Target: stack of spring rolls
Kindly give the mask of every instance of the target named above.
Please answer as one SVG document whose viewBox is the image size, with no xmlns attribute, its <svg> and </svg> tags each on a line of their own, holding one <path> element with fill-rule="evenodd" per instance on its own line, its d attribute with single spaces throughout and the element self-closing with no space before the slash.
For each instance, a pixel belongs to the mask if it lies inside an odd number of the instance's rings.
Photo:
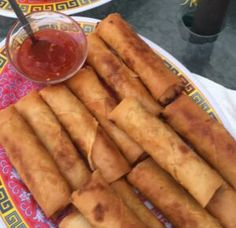
<svg viewBox="0 0 236 228">
<path fill-rule="evenodd" d="M 88 228 L 92 227 L 107 228 L 141 228 L 145 227 L 154 228 L 163 227 L 154 214 L 141 202 L 134 190 L 135 188 L 157 207 L 175 227 L 188 228 L 213 228 L 217 227 L 236 228 L 236 142 L 220 123 L 213 119 L 193 102 L 190 97 L 184 95 L 182 82 L 167 69 L 162 60 L 132 29 L 118 14 L 111 14 L 99 23 L 94 33 L 88 35 L 88 52 L 87 65 L 73 77 L 62 84 L 47 87 L 39 91 L 33 91 L 13 105 L 0 112 L 0 142 L 4 147 L 11 162 L 47 217 L 55 218 L 68 204 L 72 208 L 71 213 L 63 218 L 59 225 L 60 228 Z"/>
</svg>

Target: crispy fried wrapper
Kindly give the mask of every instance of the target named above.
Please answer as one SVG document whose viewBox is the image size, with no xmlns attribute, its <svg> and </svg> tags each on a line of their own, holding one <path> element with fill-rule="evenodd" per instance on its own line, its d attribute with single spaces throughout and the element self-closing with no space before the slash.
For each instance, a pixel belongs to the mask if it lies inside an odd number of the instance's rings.
<svg viewBox="0 0 236 228">
<path fill-rule="evenodd" d="M 89 223 L 85 217 L 78 212 L 72 212 L 72 213 L 68 215 L 60 222 L 59 227 L 60 228 L 93 228 Z"/>
<path fill-rule="evenodd" d="M 149 112 L 147 112 L 139 102 L 133 98 L 124 99 L 111 113 L 110 117 L 114 122 L 144 148 L 146 152 L 151 155 L 154 160 L 176 180 L 204 207 L 206 206 L 216 191 L 222 184 L 223 180 L 209 165 L 187 146 L 177 134 L 168 126 Z"/>
<path fill-rule="evenodd" d="M 236 227 L 236 218 L 235 214 L 236 210 L 236 193 L 234 189 L 226 183 L 224 183 L 217 191 L 206 207 L 209 212 L 219 220 L 224 227 L 228 228 L 232 228 Z"/>
<path fill-rule="evenodd" d="M 88 160 L 91 168 L 93 169 L 98 168 L 106 180 L 106 181 L 110 182 L 114 181 L 122 176 L 128 172 L 130 168 L 128 162 L 127 162 L 111 139 L 108 137 L 95 119 L 84 106 L 72 93 L 65 85 L 58 85 L 45 88 L 39 92 L 41 95 L 54 112 L 59 120 L 65 128 L 70 135 L 72 140 L 78 148 L 82 151 L 84 155 Z"/>
<path fill-rule="evenodd" d="M 135 73 L 128 68 L 105 44 L 95 33 L 93 33 L 88 35 L 88 56 L 87 61 L 96 71 L 99 75 L 116 93 L 120 99 L 127 97 L 134 97 L 140 101 L 147 110 L 155 114 L 159 114 L 161 109 L 160 105 L 155 101 L 141 82 Z"/>
<path fill-rule="evenodd" d="M 140 163 L 129 173 L 128 178 L 129 182 L 134 186 L 148 198 L 155 206 L 159 208 L 162 212 L 176 227 L 187 228 L 220 228 L 221 226 L 218 221 L 214 218 L 193 199 L 188 193 L 184 191 L 182 187 L 175 182 L 175 180 L 162 169 L 150 158 Z"/>
<path fill-rule="evenodd" d="M 96 73 L 94 71 L 91 67 L 86 67 L 79 71 L 76 75 L 66 82 L 66 84 L 73 92 L 84 104 L 96 118 L 109 135 L 114 141 L 122 152 L 125 157 L 131 164 L 135 162 L 142 156 L 144 152 L 140 146 L 130 138 L 127 134 L 112 123 L 108 118 L 109 113 L 116 107 L 117 103 L 116 101 L 103 86 L 97 77 Z"/>
<path fill-rule="evenodd" d="M 137 73 L 143 82 L 150 91 L 155 99 L 159 101 L 163 105 L 170 103 L 181 92 L 183 88 L 182 83 L 165 65 L 161 57 L 156 54 L 133 30 L 123 18 L 117 13 L 114 13 L 109 15 L 99 23 L 97 27 L 96 32 L 105 42 L 115 50 L 124 61 L 133 71 Z"/>
<path fill-rule="evenodd" d="M 145 206 L 137 196 L 134 192 L 132 188 L 127 182 L 125 179 L 121 179 L 114 182 L 111 185 L 115 192 L 122 198 L 124 202 L 140 219 L 148 228 L 162 228 L 164 227 L 150 210 L 147 208 Z"/>
<path fill-rule="evenodd" d="M 236 142 L 234 138 L 229 134 L 222 124 L 213 119 L 196 104 L 192 100 L 191 98 L 185 95 L 181 95 L 174 103 L 167 106 L 163 113 L 163 115 L 167 121 L 174 129 L 191 143 L 199 154 L 207 160 L 214 168 L 218 170 L 225 179 L 236 189 Z"/>
<path fill-rule="evenodd" d="M 61 172 L 68 182 L 73 190 L 77 189 L 84 183 L 89 179 L 90 173 L 84 162 L 80 157 L 77 151 L 66 132 L 64 130 L 48 105 L 46 104 L 40 96 L 37 91 L 34 91 L 29 94 L 16 103 L 15 107 L 18 111 L 31 126 L 38 137 L 47 149 L 52 156 L 59 168 Z"/>
<path fill-rule="evenodd" d="M 13 106 L 12 106 L 0 112 L 0 144 L 5 148 L 8 158 L 17 171 L 19 175 L 32 194 L 35 199 L 46 215 L 49 217 L 65 207 L 69 202 L 71 191 L 69 186 L 64 178 L 60 173 L 52 158 L 43 146 L 30 127 L 19 114 Z"/>
<path fill-rule="evenodd" d="M 99 172 L 95 171 L 92 175 L 91 179 L 79 190 L 74 192 L 72 195 L 72 202 L 77 209 L 81 212 L 94 227 L 103 228 L 129 228 L 133 227 L 138 228 L 142 228 L 146 227 L 136 215 L 126 206 L 122 200 L 112 189 L 105 181 Z"/>
</svg>

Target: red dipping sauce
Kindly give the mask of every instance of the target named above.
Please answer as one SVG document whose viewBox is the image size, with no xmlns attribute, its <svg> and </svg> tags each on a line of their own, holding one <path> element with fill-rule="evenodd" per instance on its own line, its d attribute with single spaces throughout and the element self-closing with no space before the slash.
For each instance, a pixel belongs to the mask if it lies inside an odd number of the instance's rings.
<svg viewBox="0 0 236 228">
<path fill-rule="evenodd" d="M 37 40 L 34 44 L 29 37 L 25 39 L 15 56 L 15 61 L 18 67 L 22 73 L 34 80 L 41 81 L 48 81 L 55 80 L 66 77 L 66 76 L 75 71 L 78 66 L 81 62 L 83 57 L 82 48 L 79 44 L 75 39 L 72 34 L 63 31 L 52 29 L 45 29 L 34 33 Z"/>
</svg>

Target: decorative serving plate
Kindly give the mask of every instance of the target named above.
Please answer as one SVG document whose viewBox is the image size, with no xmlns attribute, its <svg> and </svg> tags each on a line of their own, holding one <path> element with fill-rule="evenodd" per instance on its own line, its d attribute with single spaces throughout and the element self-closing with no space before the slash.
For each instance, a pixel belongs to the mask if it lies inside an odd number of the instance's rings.
<svg viewBox="0 0 236 228">
<path fill-rule="evenodd" d="M 18 1 L 20 7 L 25 14 L 28 14 L 35 11 L 46 11 L 44 10 L 52 11 L 56 11 L 64 13 L 69 15 L 77 13 L 91 9 L 102 5 L 106 3 L 112 1 L 110 0 L 17 0 L 17 3 Z M 8 1 L 9 0 L 0 0 L 0 15 L 8 17 L 16 18 L 16 16 L 11 7 Z"/>
<path fill-rule="evenodd" d="M 15 170 L 11 165 L 5 153 L 4 149 L 0 147 L 0 214 L 7 227 L 13 227 L 22 228 L 27 227 L 42 228 L 55 227 L 52 222 L 46 219 L 46 218 L 34 200 L 31 194 L 21 181 Z M 219 121 L 223 121 L 224 124 L 229 126 L 222 113 L 214 104 L 214 99 L 210 98 L 206 91 L 201 90 L 197 86 L 191 73 L 179 62 L 172 56 L 160 47 L 147 39 L 143 38 L 163 59 L 167 67 L 171 69 L 172 72 L 184 82 L 186 94 L 190 96 L 195 102 L 211 116 Z M 5 41 L 0 43 L 0 110 L 14 103 L 33 89 L 39 88 L 40 86 L 28 80 L 23 78 L 17 74 L 9 63 L 6 54 L 5 45 Z M 80 24 L 84 31 L 88 34 L 94 30 L 98 20 L 84 17 L 74 17 Z M 153 211 L 158 217 L 167 227 L 172 227 L 163 216 L 147 201 L 141 196 L 143 201 L 149 209 Z M 100 1 L 92 1 L 96 3 Z M 211 104 L 207 101 L 210 100 Z"/>
</svg>

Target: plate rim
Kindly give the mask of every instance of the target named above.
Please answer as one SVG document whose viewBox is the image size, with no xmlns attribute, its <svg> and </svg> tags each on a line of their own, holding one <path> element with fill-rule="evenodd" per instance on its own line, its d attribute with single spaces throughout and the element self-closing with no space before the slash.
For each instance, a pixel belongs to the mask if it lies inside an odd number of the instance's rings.
<svg viewBox="0 0 236 228">
<path fill-rule="evenodd" d="M 163 48 L 149 39 L 139 34 L 139 35 L 148 45 L 159 53 L 162 57 L 166 59 L 179 69 L 183 74 L 187 76 L 188 80 L 197 88 L 205 99 L 210 105 L 214 112 L 217 115 L 219 122 L 220 120 L 231 133 L 231 126 L 228 120 L 221 109 L 217 104 L 217 103 L 214 98 L 209 93 L 199 81 L 195 79 L 192 72 L 186 68 L 183 64 L 167 51 Z M 97 23 L 102 20 L 98 19 L 89 17 L 77 16 L 72 16 L 75 20 L 80 22 Z M 0 48 L 1 50 L 4 46 L 6 41 L 6 38 L 0 42 Z M 110 1 L 112 0 L 107 0 Z"/>
<path fill-rule="evenodd" d="M 204 96 L 205 98 L 210 104 L 214 109 L 219 116 L 221 121 L 222 121 L 226 118 L 225 117 L 220 109 L 214 100 L 214 97 L 210 96 L 206 89 L 203 88 L 200 83 L 195 80 L 192 73 L 180 62 L 172 55 L 157 44 L 145 37 L 141 36 L 142 39 L 151 47 L 158 52 L 159 52 L 167 59 L 183 72 L 194 85 L 194 86 L 198 88 Z M 81 22 L 96 23 L 100 21 L 101 20 L 93 18 L 87 17 L 74 16 L 73 18 Z M 5 39 L 0 42 L 0 49 L 2 49 L 4 47 L 6 39 Z M 2 218 L 2 216 L 0 216 L 0 225 L 2 225 L 1 223 L 1 219 L 6 227 L 8 227 L 7 226 Z"/>
<path fill-rule="evenodd" d="M 112 1 L 114 0 L 100 0 L 97 2 L 91 3 L 91 4 L 75 8 L 71 9 L 61 10 L 61 11 L 59 10 L 58 12 L 61 12 L 67 15 L 70 15 L 83 12 L 91 9 L 96 8 Z M 1 8 L 0 9 L 0 16 L 2 16 L 10 18 L 17 18 L 14 12 L 9 10 L 5 10 Z"/>
</svg>

